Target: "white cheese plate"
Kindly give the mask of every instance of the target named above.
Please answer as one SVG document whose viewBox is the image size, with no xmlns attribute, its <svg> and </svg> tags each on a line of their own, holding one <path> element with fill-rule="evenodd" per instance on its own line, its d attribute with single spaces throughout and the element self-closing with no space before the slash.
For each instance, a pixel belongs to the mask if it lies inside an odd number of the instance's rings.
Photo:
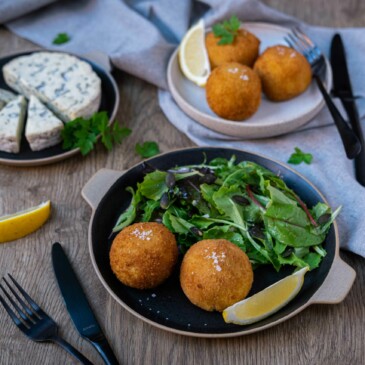
<svg viewBox="0 0 365 365">
<path fill-rule="evenodd" d="M 311 120 L 324 107 L 324 100 L 314 80 L 305 92 L 294 98 L 283 102 L 272 102 L 263 95 L 259 109 L 252 117 L 243 121 L 233 121 L 221 118 L 212 111 L 207 103 L 205 89 L 196 85 L 184 77 L 180 69 L 178 58 L 178 48 L 172 55 L 168 64 L 167 75 L 169 89 L 177 105 L 191 118 L 208 128 L 226 135 L 248 139 L 271 137 L 287 133 L 300 127 Z M 268 23 L 256 23 L 244 22 L 243 27 L 260 38 L 260 54 L 268 47 L 280 44 L 287 45 L 284 38 L 289 33 L 291 29 Z M 328 60 L 326 60 L 327 69 L 325 83 L 328 91 L 332 84 L 332 72 Z"/>
<path fill-rule="evenodd" d="M 79 153 L 79 149 L 65 150 L 62 147 L 62 142 L 52 147 L 47 148 L 40 151 L 32 151 L 25 137 L 25 131 L 24 129 L 21 138 L 20 153 L 11 153 L 0 151 L 0 163 L 3 164 L 17 166 L 38 166 L 56 162 L 67 158 Z M 75 56 L 88 63 L 101 80 L 101 98 L 99 111 L 107 111 L 109 118 L 109 123 L 112 123 L 116 115 L 119 104 L 119 93 L 117 85 L 111 74 L 104 68 L 98 64 L 88 59 L 81 57 Z M 17 58 L 22 56 L 34 54 L 37 52 L 45 52 L 43 51 L 24 52 L 4 57 L 0 59 L 0 89 L 10 90 L 8 91 L 16 92 L 8 86 L 4 79 L 3 71 L 3 66 L 9 62 Z"/>
</svg>

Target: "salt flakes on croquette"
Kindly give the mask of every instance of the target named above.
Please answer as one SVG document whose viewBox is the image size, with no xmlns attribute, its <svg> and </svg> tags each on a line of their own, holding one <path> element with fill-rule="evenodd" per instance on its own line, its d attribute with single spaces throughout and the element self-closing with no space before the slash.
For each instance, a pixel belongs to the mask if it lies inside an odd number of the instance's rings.
<svg viewBox="0 0 365 365">
<path fill-rule="evenodd" d="M 217 272 L 218 270 L 218 272 L 222 271 L 222 267 L 219 264 L 220 261 L 223 262 L 226 256 L 224 252 L 223 252 L 219 255 L 214 251 L 209 255 L 205 256 L 205 258 L 214 260 L 213 261 L 213 265 Z"/>
<path fill-rule="evenodd" d="M 137 227 L 131 234 L 142 240 L 151 240 L 151 239 L 150 235 L 152 234 L 152 230 L 144 231 L 145 230 L 140 231 Z"/>
</svg>

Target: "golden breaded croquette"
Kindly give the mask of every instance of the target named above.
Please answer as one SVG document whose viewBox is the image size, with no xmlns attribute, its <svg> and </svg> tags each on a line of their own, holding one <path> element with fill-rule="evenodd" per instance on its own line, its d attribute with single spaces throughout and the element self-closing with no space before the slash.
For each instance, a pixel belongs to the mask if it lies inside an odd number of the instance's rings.
<svg viewBox="0 0 365 365">
<path fill-rule="evenodd" d="M 207 311 L 221 311 L 246 297 L 251 288 L 253 280 L 253 272 L 251 264 L 247 256 L 242 250 L 232 243 L 224 239 L 206 239 L 198 242 L 189 248 L 183 259 L 180 272 L 180 281 L 183 292 L 193 304 Z"/>
<path fill-rule="evenodd" d="M 207 80 L 206 89 L 206 95 L 207 101 L 211 109 L 220 117 L 234 121 L 238 121 L 246 119 L 253 115 L 258 110 L 261 100 L 261 83 L 259 77 L 252 69 L 247 66 L 242 65 L 238 63 L 226 63 L 214 69 Z"/>
<path fill-rule="evenodd" d="M 212 32 L 207 33 L 205 40 L 206 47 L 211 67 L 213 69 L 225 63 L 236 62 L 252 67 L 259 54 L 260 41 L 256 36 L 244 29 L 239 29 L 232 44 L 219 45 L 220 37 L 216 37 Z"/>
<path fill-rule="evenodd" d="M 306 90 L 311 83 L 312 75 L 310 65 L 304 56 L 295 50 L 286 46 L 278 45 L 266 49 L 259 57 L 254 65 L 254 69 L 258 74 L 261 80 L 263 91 L 267 98 L 273 101 L 284 101 L 292 98 L 300 94 Z"/>
<path fill-rule="evenodd" d="M 178 249 L 175 237 L 163 224 L 152 222 L 140 222 L 126 227 L 117 235 L 113 241 L 110 252 L 110 263 L 112 271 L 122 283 L 128 286 L 139 289 L 144 289 L 156 287 L 168 278 L 172 272 L 178 256 Z"/>
</svg>

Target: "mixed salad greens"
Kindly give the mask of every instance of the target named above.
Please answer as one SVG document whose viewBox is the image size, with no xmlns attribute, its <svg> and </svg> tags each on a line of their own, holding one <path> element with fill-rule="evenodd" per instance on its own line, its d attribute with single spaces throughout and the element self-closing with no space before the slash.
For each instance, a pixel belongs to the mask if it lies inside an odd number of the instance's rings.
<svg viewBox="0 0 365 365">
<path fill-rule="evenodd" d="M 175 234 L 182 253 L 199 240 L 221 238 L 227 239 L 245 251 L 254 267 L 270 263 L 278 272 L 283 265 L 291 265 L 299 268 L 308 266 L 312 269 L 317 268 L 326 253 L 322 245 L 330 226 L 341 209 L 339 207 L 334 213 L 329 206 L 320 202 L 309 209 L 293 190 L 289 189 L 281 178 L 258 164 L 248 161 L 237 162 L 233 155 L 229 160 L 222 158 L 216 158 L 208 163 L 179 167 L 166 171 L 157 170 L 146 164 L 146 174 L 143 181 L 137 184 L 137 188 L 130 187 L 126 189 L 133 195 L 129 207 L 120 216 L 113 230 L 117 232 L 134 222 L 147 221 L 161 222 Z"/>
</svg>

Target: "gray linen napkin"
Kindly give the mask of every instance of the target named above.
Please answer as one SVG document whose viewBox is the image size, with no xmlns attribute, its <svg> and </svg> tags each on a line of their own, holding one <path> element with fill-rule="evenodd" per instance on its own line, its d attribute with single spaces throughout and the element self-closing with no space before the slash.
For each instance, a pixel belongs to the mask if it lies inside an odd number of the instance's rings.
<svg viewBox="0 0 365 365">
<path fill-rule="evenodd" d="M 56 1 L 57 0 L 0 0 L 0 24 L 14 19 L 18 17 L 29 13 L 44 6 Z"/>
<path fill-rule="evenodd" d="M 226 146 L 239 148 L 267 155 L 283 162 L 287 161 L 295 146 L 313 154 L 314 158 L 311 165 L 299 165 L 294 168 L 312 181 L 325 195 L 334 209 L 341 204 L 343 208 L 338 220 L 341 247 L 365 257 L 365 229 L 363 223 L 365 219 L 365 189 L 354 179 L 353 164 L 346 157 L 339 137 L 326 107 L 309 123 L 296 132 L 275 138 L 255 140 L 240 140 L 211 131 L 194 121 L 183 113 L 176 104 L 167 89 L 166 76 L 167 61 L 191 23 L 202 15 L 208 26 L 235 13 L 242 21 L 259 21 L 275 23 L 290 27 L 299 24 L 308 35 L 313 38 L 325 54 L 328 54 L 331 38 L 336 31 L 342 35 L 347 50 L 349 67 L 351 71 L 354 93 L 360 96 L 365 95 L 364 69 L 365 59 L 365 29 L 334 29 L 311 26 L 275 10 L 255 0 L 230 0 L 226 1 L 212 0 L 197 1 L 149 0 L 130 1 L 112 0 L 82 0 L 58 2 L 31 14 L 6 24 L 15 33 L 47 48 L 83 53 L 98 51 L 108 54 L 114 66 L 148 81 L 159 87 L 159 103 L 169 121 L 199 146 Z M 52 46 L 52 39 L 60 32 L 67 32 L 71 37 L 71 41 L 61 46 Z M 365 117 L 365 99 L 360 99 L 358 103 L 360 116 Z"/>
</svg>

